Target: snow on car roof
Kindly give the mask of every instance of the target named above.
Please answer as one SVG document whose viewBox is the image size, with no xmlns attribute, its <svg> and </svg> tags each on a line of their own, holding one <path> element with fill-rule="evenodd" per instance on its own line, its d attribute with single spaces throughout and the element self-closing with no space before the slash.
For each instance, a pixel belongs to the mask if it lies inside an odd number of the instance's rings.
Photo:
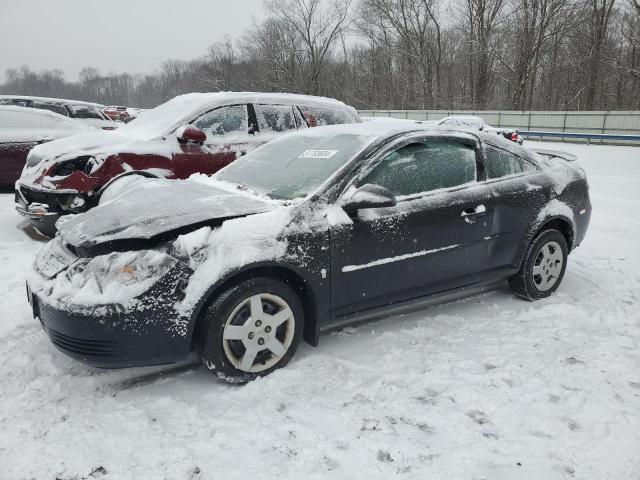
<svg viewBox="0 0 640 480">
<path fill-rule="evenodd" d="M 11 123 L 4 125 L 2 121 L 9 117 L 8 112 L 12 112 L 26 119 L 26 118 L 30 117 L 34 119 L 47 119 L 53 122 L 61 122 L 70 125 L 75 125 L 75 122 L 67 117 L 51 111 L 42 109 L 33 109 L 10 105 L 0 105 L 0 128 L 9 127 L 18 127 L 15 123 L 15 115 L 12 115 Z"/>
<path fill-rule="evenodd" d="M 82 105 L 93 106 L 101 108 L 105 107 L 101 104 L 97 103 L 78 100 L 44 97 L 21 95 L 0 95 L 0 100 L 4 99 L 19 100 L 27 100 L 49 102 L 59 103 L 73 105 Z"/>
<path fill-rule="evenodd" d="M 333 134 L 342 134 L 375 137 L 381 137 L 398 134 L 417 132 L 424 132 L 425 134 L 454 136 L 470 140 L 476 140 L 479 136 L 474 132 L 454 126 L 445 126 L 445 127 L 417 121 L 398 119 L 383 119 L 379 120 L 360 123 L 344 124 L 316 127 L 312 129 L 306 129 L 289 134 L 292 135 L 298 134 L 306 136 L 316 136 L 320 137 Z"/>
<path fill-rule="evenodd" d="M 321 137 L 336 134 L 342 134 L 364 136 L 375 138 L 380 138 L 393 135 L 399 135 L 420 132 L 427 136 L 433 136 L 446 135 L 447 137 L 476 142 L 480 140 L 485 143 L 494 145 L 518 155 L 525 155 L 531 159 L 532 153 L 522 146 L 508 140 L 502 136 L 487 132 L 477 131 L 456 125 L 439 125 L 428 122 L 400 119 L 380 119 L 380 120 L 349 124 L 341 124 L 294 131 L 286 135 L 299 135 Z"/>
<path fill-rule="evenodd" d="M 46 110 L 35 109 L 6 105 L 0 105 L 0 142 L 19 141 L 48 140 L 86 131 L 91 129 L 90 128 L 65 116 Z"/>
<path fill-rule="evenodd" d="M 145 112 L 144 116 L 120 128 L 119 133 L 136 139 L 149 140 L 167 134 L 186 122 L 191 121 L 195 115 L 206 112 L 209 108 L 240 103 L 276 103 L 291 105 L 300 104 L 349 109 L 356 115 L 356 110 L 337 100 L 329 98 L 296 94 L 278 93 L 232 92 L 211 92 L 207 93 L 191 93 L 180 95 L 152 109 Z"/>
</svg>

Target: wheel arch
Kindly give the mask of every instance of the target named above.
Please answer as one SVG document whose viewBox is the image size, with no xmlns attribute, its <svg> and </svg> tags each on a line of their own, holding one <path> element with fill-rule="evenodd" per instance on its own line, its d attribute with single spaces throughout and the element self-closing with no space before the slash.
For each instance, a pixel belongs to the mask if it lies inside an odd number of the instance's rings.
<svg viewBox="0 0 640 480">
<path fill-rule="evenodd" d="M 229 273 L 210 286 L 195 307 L 191 317 L 191 345 L 193 349 L 197 340 L 201 334 L 204 323 L 204 313 L 208 305 L 222 292 L 232 286 L 249 278 L 262 277 L 267 277 L 284 282 L 292 288 L 298 294 L 304 308 L 304 322 L 303 339 L 311 345 L 316 346 L 319 338 L 318 305 L 316 292 L 304 273 L 292 265 L 278 263 L 260 262 Z"/>
<path fill-rule="evenodd" d="M 518 270 L 522 265 L 522 263 L 525 259 L 527 251 L 530 245 L 539 234 L 545 230 L 550 229 L 556 229 L 562 233 L 567 243 L 567 251 L 570 252 L 572 250 L 575 238 L 575 226 L 573 221 L 567 217 L 562 215 L 553 215 L 544 218 L 543 220 L 533 225 L 526 238 L 526 242 L 522 246 L 517 265 Z"/>
<path fill-rule="evenodd" d="M 561 232 L 565 238 L 567 245 L 567 250 L 571 251 L 573 247 L 575 239 L 575 227 L 573 221 L 564 216 L 556 215 L 545 219 L 541 225 L 536 229 L 532 238 L 534 238 L 543 231 L 549 229 L 555 229 Z"/>
<path fill-rule="evenodd" d="M 98 199 L 106 189 L 112 184 L 116 181 L 124 177 L 132 175 L 137 175 L 142 176 L 148 178 L 161 178 L 156 175 L 148 171 L 142 170 L 131 170 L 119 174 L 110 179 L 110 180 L 98 189 L 97 194 Z"/>
</svg>

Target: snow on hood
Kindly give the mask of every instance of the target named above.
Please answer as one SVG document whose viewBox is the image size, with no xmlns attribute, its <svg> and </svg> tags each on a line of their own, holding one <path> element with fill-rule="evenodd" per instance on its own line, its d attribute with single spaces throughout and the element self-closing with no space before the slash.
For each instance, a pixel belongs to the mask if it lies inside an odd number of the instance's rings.
<svg viewBox="0 0 640 480">
<path fill-rule="evenodd" d="M 180 181 L 174 180 L 150 179 L 136 188 L 121 195 L 82 214 L 63 217 L 57 224 L 58 230 L 66 243 L 76 247 L 88 247 L 110 241 L 133 239 L 149 239 L 163 233 L 211 220 L 231 218 L 273 210 L 279 203 L 246 194 L 202 184 L 188 180 Z"/>
<path fill-rule="evenodd" d="M 173 152 L 169 143 L 161 140 L 142 142 L 120 134 L 119 131 L 106 131 L 96 130 L 90 132 L 74 135 L 36 146 L 29 152 L 26 163 L 21 179 L 28 179 L 38 176 L 59 161 L 66 160 L 88 155 L 100 158 L 120 153 L 129 153 L 162 155 L 171 158 Z"/>
</svg>

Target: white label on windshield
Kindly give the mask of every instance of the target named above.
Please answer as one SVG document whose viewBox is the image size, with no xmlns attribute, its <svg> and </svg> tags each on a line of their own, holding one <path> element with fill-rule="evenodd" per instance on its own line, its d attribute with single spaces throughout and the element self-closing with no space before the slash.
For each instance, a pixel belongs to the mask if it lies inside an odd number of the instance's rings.
<svg viewBox="0 0 640 480">
<path fill-rule="evenodd" d="M 338 152 L 337 150 L 305 150 L 298 158 L 304 158 L 323 159 L 330 158 Z"/>
</svg>

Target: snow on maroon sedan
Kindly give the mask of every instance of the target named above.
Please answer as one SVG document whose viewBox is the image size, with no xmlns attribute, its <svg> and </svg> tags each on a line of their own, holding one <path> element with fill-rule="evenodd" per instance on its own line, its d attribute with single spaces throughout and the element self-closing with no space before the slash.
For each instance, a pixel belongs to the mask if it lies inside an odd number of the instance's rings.
<svg viewBox="0 0 640 480">
<path fill-rule="evenodd" d="M 200 176 L 184 181 L 149 180 L 85 213 L 60 221 L 60 233 L 39 252 L 28 282 L 28 294 L 34 313 L 55 345 L 66 354 L 95 366 L 112 367 L 166 363 L 185 359 L 194 348 L 207 368 L 223 380 L 241 383 L 286 365 L 302 339 L 316 346 L 320 334 L 362 320 L 473 293 L 507 279 L 515 293 L 532 300 L 550 296 L 561 284 L 570 251 L 584 240 L 591 212 L 586 176 L 580 167 L 548 152 L 545 158 L 495 135 L 432 128 L 420 130 L 403 122 L 326 126 L 284 136 L 243 157 L 212 177 Z"/>
<path fill-rule="evenodd" d="M 13 186 L 24 168 L 27 156 L 31 149 L 38 145 L 71 135 L 94 130 L 89 127 L 57 114 L 45 110 L 29 109 L 21 107 L 0 105 L 0 186 Z"/>
<path fill-rule="evenodd" d="M 30 153 L 24 170 L 16 186 L 16 209 L 42 233 L 49 236 L 56 233 L 55 223 L 61 215 L 84 212 L 98 204 L 103 193 L 117 183 L 130 182 L 128 176 L 135 175 L 173 179 L 184 179 L 195 173 L 213 174 L 247 152 L 288 131 L 322 125 L 361 122 L 354 108 L 332 99 L 302 95 L 219 92 L 215 93 L 196 93 L 179 96 L 148 112 L 114 132 L 96 132 L 72 137 L 35 148 Z"/>
</svg>

